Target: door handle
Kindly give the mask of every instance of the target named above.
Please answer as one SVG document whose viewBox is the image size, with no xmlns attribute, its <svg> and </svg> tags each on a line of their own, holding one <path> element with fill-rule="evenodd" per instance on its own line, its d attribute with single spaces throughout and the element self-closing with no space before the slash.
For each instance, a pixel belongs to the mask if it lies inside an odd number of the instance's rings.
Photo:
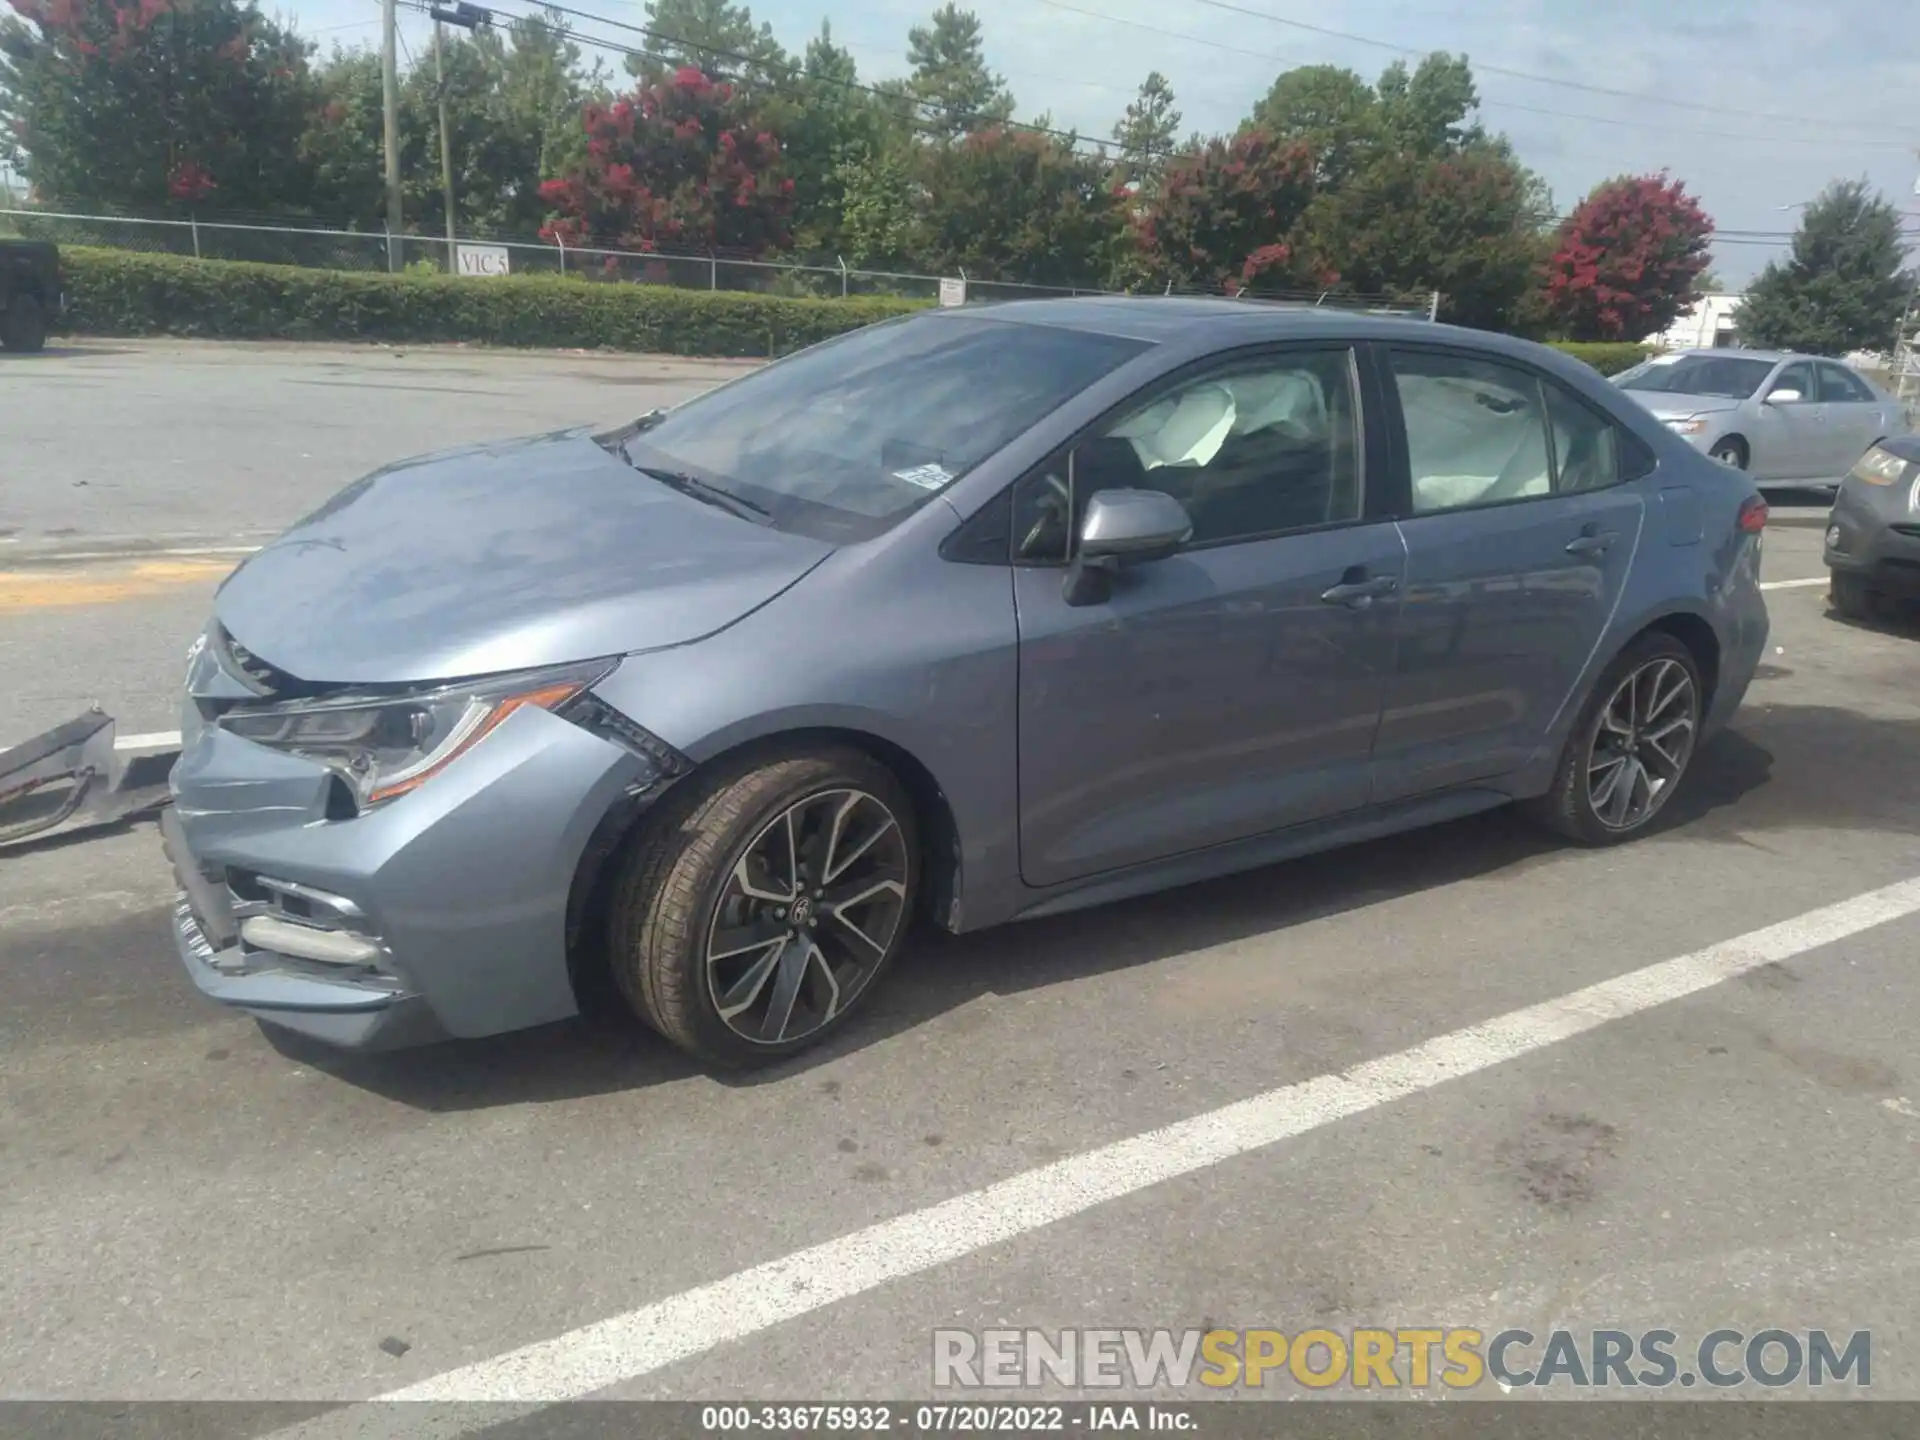
<svg viewBox="0 0 1920 1440">
<path fill-rule="evenodd" d="M 1566 543 L 1565 551 L 1571 555 L 1597 557 L 1605 554 L 1610 548 L 1616 536 L 1613 532 L 1585 532 Z"/>
<path fill-rule="evenodd" d="M 1364 609 L 1370 607 L 1374 600 L 1392 595 L 1398 590 L 1397 578 L 1389 576 L 1346 579 L 1323 592 L 1320 598 L 1325 602 L 1345 605 L 1353 609 Z"/>
</svg>

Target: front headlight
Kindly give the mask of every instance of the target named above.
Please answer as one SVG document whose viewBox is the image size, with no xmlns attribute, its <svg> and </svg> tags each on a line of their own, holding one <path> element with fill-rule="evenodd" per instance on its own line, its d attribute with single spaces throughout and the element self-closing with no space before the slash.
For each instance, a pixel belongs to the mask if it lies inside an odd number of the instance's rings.
<svg viewBox="0 0 1920 1440">
<path fill-rule="evenodd" d="M 615 662 L 604 660 L 585 665 L 495 676 L 406 693 L 350 696 L 237 707 L 220 716 L 217 723 L 228 732 L 258 744 L 308 758 L 334 770 L 352 791 L 360 809 L 371 808 L 420 786 L 483 738 L 517 709 L 530 706 L 554 711 L 609 674 Z"/>
<path fill-rule="evenodd" d="M 1669 419 L 1663 422 L 1668 428 L 1678 434 L 1687 435 L 1701 433 L 1706 427 L 1706 421 L 1696 416 L 1682 419 Z"/>
<path fill-rule="evenodd" d="M 1867 484 L 1881 486 L 1897 484 L 1903 479 L 1908 462 L 1880 446 L 1876 445 L 1869 448 L 1852 469 L 1852 476 Z"/>
</svg>

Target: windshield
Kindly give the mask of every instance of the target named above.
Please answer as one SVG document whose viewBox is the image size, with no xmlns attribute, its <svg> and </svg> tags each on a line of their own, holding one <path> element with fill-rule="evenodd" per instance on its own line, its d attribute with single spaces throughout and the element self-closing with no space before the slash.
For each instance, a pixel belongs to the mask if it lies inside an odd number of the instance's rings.
<svg viewBox="0 0 1920 1440">
<path fill-rule="evenodd" d="M 878 534 L 1082 390 L 1145 350 L 1141 342 L 1053 327 L 938 314 L 879 324 L 801 353 L 674 409 L 626 444 L 628 459 L 642 470 L 680 475 L 745 502 L 774 525 L 831 540 L 858 540 Z"/>
<path fill-rule="evenodd" d="M 1739 400 L 1750 398 L 1773 370 L 1775 361 L 1727 356 L 1682 356 L 1678 357 L 1657 357 L 1617 377 L 1616 382 L 1622 390 L 1697 395 Z"/>
</svg>

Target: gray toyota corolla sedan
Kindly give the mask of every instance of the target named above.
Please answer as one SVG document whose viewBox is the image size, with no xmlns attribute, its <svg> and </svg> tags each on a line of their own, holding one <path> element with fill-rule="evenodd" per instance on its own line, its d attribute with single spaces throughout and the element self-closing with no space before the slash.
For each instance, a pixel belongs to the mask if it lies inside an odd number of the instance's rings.
<svg viewBox="0 0 1920 1440">
<path fill-rule="evenodd" d="M 1479 332 L 1221 300 L 1080 299 L 929 312 L 835 339 L 614 433 L 566 432 L 397 463 L 355 484 L 239 567 L 189 660 L 184 744 L 163 829 L 180 881 L 177 946 L 201 990 L 262 1020 L 351 1047 L 486 1034 L 567 1017 L 603 966 L 640 1016 L 681 1047 L 718 1064 L 766 1061 L 820 1040 L 867 995 L 919 917 L 956 932 L 1086 906 L 1519 801 L 1574 840 L 1601 845 L 1642 833 L 1684 782 L 1696 749 L 1741 703 L 1769 630 L 1756 576 L 1767 508 L 1745 476 L 1701 456 L 1594 372 L 1544 348 Z"/>
</svg>

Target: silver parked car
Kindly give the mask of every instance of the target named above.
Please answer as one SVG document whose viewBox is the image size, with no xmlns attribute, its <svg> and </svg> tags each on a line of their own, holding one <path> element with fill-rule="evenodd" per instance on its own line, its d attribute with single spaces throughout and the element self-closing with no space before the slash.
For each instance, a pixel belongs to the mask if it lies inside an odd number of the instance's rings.
<svg viewBox="0 0 1920 1440">
<path fill-rule="evenodd" d="M 162 828 L 180 880 L 177 947 L 202 991 L 263 1020 L 352 1047 L 491 1033 L 570 1016 L 594 967 L 608 967 L 635 1012 L 683 1048 L 721 1064 L 766 1061 L 819 1040 L 847 1016 L 898 952 L 916 915 L 955 932 L 1095 904 L 1518 801 L 1574 840 L 1605 845 L 1643 832 L 1684 783 L 1697 747 L 1740 705 L 1769 631 L 1757 577 L 1766 506 L 1747 479 L 1696 454 L 1583 365 L 1522 341 L 1429 325 L 1221 301 L 1082 299 L 927 312 L 830 341 L 612 434 L 563 433 L 394 464 L 354 485 L 237 569 L 188 665 L 184 744 Z"/>
<path fill-rule="evenodd" d="M 1613 380 L 1698 451 L 1747 472 L 1761 485 L 1814 484 L 1832 489 L 1873 444 L 1908 430 L 1902 404 L 1841 362 L 1798 354 L 1711 349 L 1661 354 L 1615 376 Z"/>
</svg>

